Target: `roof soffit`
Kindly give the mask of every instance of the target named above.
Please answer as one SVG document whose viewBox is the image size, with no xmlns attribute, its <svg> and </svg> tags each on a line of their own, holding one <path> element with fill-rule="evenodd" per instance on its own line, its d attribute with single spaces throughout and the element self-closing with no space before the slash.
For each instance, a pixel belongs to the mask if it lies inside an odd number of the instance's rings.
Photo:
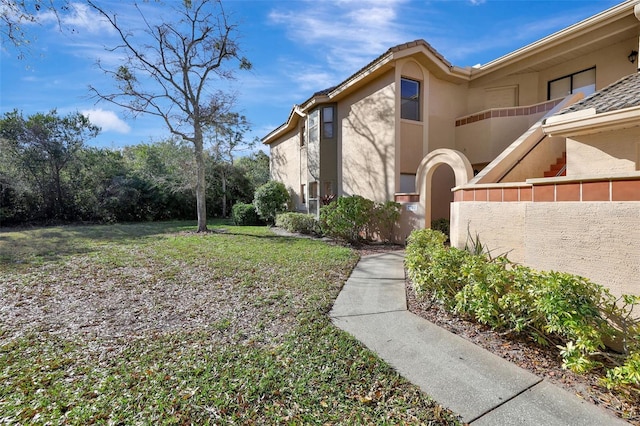
<svg viewBox="0 0 640 426">
<path fill-rule="evenodd" d="M 634 15 L 634 6 L 640 5 L 639 0 L 632 0 L 621 4 L 515 51 L 471 71 L 471 79 L 473 80 L 488 76 L 500 77 L 505 75 L 539 71 L 610 45 L 630 38 L 637 37 L 640 33 L 640 26 L 638 20 Z"/>
</svg>

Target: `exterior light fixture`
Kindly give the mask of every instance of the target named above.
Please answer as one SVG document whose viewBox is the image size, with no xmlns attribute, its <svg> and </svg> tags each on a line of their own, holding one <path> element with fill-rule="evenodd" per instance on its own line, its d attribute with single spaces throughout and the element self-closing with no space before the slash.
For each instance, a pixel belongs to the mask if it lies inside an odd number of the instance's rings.
<svg viewBox="0 0 640 426">
<path fill-rule="evenodd" d="M 632 50 L 630 54 L 628 55 L 628 59 L 631 63 L 635 63 L 638 57 L 638 51 L 636 50 Z"/>
</svg>

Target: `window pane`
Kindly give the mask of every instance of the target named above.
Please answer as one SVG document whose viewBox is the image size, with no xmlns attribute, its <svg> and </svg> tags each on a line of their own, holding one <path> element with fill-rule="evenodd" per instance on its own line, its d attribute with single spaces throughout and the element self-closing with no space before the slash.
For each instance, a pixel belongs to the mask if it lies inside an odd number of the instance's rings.
<svg viewBox="0 0 640 426">
<path fill-rule="evenodd" d="M 325 107 L 323 110 L 323 122 L 327 123 L 328 122 L 333 122 L 333 107 Z"/>
<path fill-rule="evenodd" d="M 327 123 L 324 123 L 323 130 L 323 137 L 328 139 L 333 138 L 333 123 L 331 122 Z"/>
<path fill-rule="evenodd" d="M 401 79 L 401 95 L 403 99 L 413 99 L 417 100 L 419 93 L 419 83 L 416 81 L 405 79 Z"/>
<path fill-rule="evenodd" d="M 591 94 L 595 92 L 595 69 L 591 69 L 575 74 L 573 77 L 573 88 L 572 93 L 576 93 L 581 92 L 587 95 Z"/>
<path fill-rule="evenodd" d="M 405 119 L 416 120 L 416 121 L 420 120 L 420 95 L 419 97 L 420 89 L 419 82 L 406 79 L 401 79 L 401 118 Z"/>
<path fill-rule="evenodd" d="M 565 97 L 571 93 L 571 77 L 569 76 L 549 83 L 549 99 L 554 99 L 561 98 Z"/>
<path fill-rule="evenodd" d="M 419 106 L 418 102 L 407 100 L 402 100 L 401 111 L 401 118 L 406 119 L 415 120 L 419 120 Z"/>
</svg>

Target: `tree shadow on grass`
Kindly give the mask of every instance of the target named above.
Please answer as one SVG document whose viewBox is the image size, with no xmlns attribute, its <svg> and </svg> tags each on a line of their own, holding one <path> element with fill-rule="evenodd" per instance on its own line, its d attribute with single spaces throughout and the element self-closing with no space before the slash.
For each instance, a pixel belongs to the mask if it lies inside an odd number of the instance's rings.
<svg viewBox="0 0 640 426">
<path fill-rule="evenodd" d="M 0 228 L 0 266 L 18 265 L 28 263 L 39 263 L 45 261 L 55 261 L 70 255 L 87 253 L 99 251 L 103 246 L 114 243 L 123 244 L 165 234 L 170 235 L 181 230 L 189 229 L 196 226 L 194 221 L 185 222 L 155 222 L 133 223 L 102 225 L 78 225 L 32 228 Z"/>
</svg>

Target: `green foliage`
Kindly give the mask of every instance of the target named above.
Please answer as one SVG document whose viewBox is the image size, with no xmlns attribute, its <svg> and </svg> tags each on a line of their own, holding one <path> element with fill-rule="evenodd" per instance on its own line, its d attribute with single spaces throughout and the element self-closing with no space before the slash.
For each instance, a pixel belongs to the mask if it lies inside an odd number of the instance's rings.
<svg viewBox="0 0 640 426">
<path fill-rule="evenodd" d="M 259 218 L 254 205 L 253 204 L 239 203 L 235 203 L 232 208 L 232 218 L 235 225 L 240 226 L 250 226 L 259 224 Z"/>
<path fill-rule="evenodd" d="M 374 209 L 374 202 L 358 195 L 346 197 L 341 197 L 325 206 L 322 206 L 320 210 L 320 218 L 321 228 L 324 234 L 353 243 L 360 242 L 364 237 L 367 226 Z"/>
<path fill-rule="evenodd" d="M 408 240 L 405 260 L 409 275 L 419 293 L 429 294 L 450 310 L 502 331 L 526 334 L 541 345 L 557 345 L 565 367 L 577 372 L 587 372 L 610 361 L 611 357 L 603 356 L 604 342 L 616 333 L 623 337 L 628 355 L 623 364 L 608 371 L 606 382 L 607 386 L 637 385 L 640 374 L 640 325 L 631 319 L 633 307 L 640 301 L 638 297 L 626 296 L 617 301 L 607 289 L 582 277 L 560 272 L 539 272 L 520 265 L 513 265 L 503 256 L 491 259 L 477 238 L 472 241 L 472 249 L 466 250 L 445 247 L 443 243 L 446 237 L 439 231 L 426 229 L 412 232 Z M 614 322 L 619 325 L 617 332 L 612 326 Z"/>
<path fill-rule="evenodd" d="M 270 181 L 263 185 L 262 185 L 256 190 L 253 203 L 260 218 L 270 224 L 275 224 L 276 215 L 287 210 L 287 205 L 290 198 L 289 193 L 283 183 L 275 181 Z"/>
<path fill-rule="evenodd" d="M 376 238 L 384 242 L 392 242 L 400 217 L 401 205 L 395 202 L 377 203 L 358 195 L 346 197 L 341 197 L 321 207 L 320 214 L 321 229 L 326 235 L 352 243 L 357 243 L 365 239 L 372 240 Z"/>
<path fill-rule="evenodd" d="M 306 234 L 314 234 L 319 235 L 321 232 L 319 224 L 314 215 L 295 212 L 286 212 L 277 215 L 275 225 L 291 232 Z"/>
<path fill-rule="evenodd" d="M 450 223 L 449 219 L 445 218 L 440 218 L 438 219 L 432 220 L 431 225 L 431 229 L 436 231 L 440 231 L 441 232 L 448 237 L 449 237 L 450 233 Z"/>
<path fill-rule="evenodd" d="M 398 202 L 388 201 L 384 203 L 376 203 L 368 223 L 367 224 L 367 237 L 370 239 L 375 239 L 376 237 L 383 242 L 393 242 L 396 228 L 399 222 L 401 211 L 401 206 Z"/>
</svg>

